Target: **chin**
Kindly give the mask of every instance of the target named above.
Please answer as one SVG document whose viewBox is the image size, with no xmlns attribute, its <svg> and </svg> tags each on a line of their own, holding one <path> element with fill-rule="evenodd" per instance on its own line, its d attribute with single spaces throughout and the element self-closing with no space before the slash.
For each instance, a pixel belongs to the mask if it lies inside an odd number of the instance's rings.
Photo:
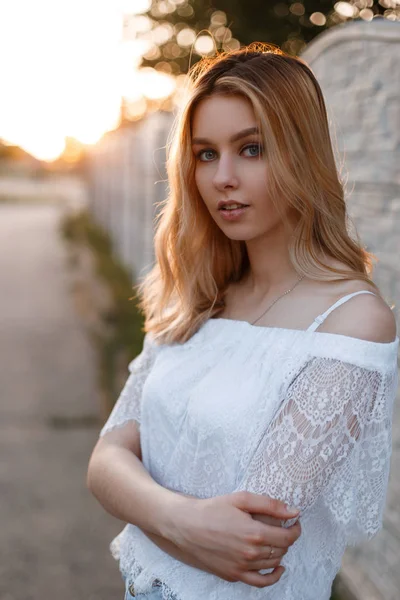
<svg viewBox="0 0 400 600">
<path fill-rule="evenodd" d="M 235 241 L 241 241 L 246 242 L 256 238 L 259 235 L 253 234 L 250 232 L 238 231 L 234 232 L 232 231 L 228 232 L 221 228 L 221 229 L 228 239 Z"/>
</svg>

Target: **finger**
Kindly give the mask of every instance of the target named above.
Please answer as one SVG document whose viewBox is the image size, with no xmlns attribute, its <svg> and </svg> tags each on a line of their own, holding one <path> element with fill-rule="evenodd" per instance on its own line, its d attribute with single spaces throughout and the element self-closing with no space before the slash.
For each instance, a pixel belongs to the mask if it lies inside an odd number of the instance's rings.
<svg viewBox="0 0 400 600">
<path fill-rule="evenodd" d="M 253 519 L 272 526 L 282 527 L 286 522 L 285 520 L 275 518 L 268 515 L 266 515 L 258 513 L 255 513 L 251 515 Z"/>
<path fill-rule="evenodd" d="M 251 564 L 249 564 L 248 570 L 251 571 L 258 571 L 266 569 L 272 569 L 276 568 L 281 565 L 282 559 L 284 557 L 276 557 L 278 558 L 265 559 L 254 561 L 253 560 Z"/>
<path fill-rule="evenodd" d="M 280 519 L 287 519 L 292 518 L 298 515 L 300 511 L 294 507 L 288 507 L 283 501 L 266 496 L 245 491 L 233 493 L 236 499 L 236 505 L 243 510 L 250 513 L 256 513 L 265 514 Z"/>
<path fill-rule="evenodd" d="M 242 559 L 244 568 L 250 569 L 254 569 L 254 564 L 257 564 L 261 561 L 272 561 L 276 559 L 281 560 L 287 551 L 286 549 L 267 546 L 260 548 L 255 548 L 254 546 L 250 546 L 243 551 L 243 557 Z"/>
<path fill-rule="evenodd" d="M 267 546 L 263 546 L 259 549 L 259 553 L 257 557 L 257 560 L 264 560 L 269 559 L 280 558 L 286 554 L 287 550 L 287 549 L 283 548 L 271 547 L 271 545 L 265 545 Z M 271 550 L 272 548 L 272 552 L 271 554 Z"/>
<path fill-rule="evenodd" d="M 267 546 L 267 545 L 271 546 L 275 548 L 281 548 L 286 549 L 290 546 L 299 538 L 301 530 L 299 526 L 296 524 L 289 528 L 279 528 L 271 526 L 265 525 L 263 533 L 264 533 L 264 540 L 263 545 Z"/>
<path fill-rule="evenodd" d="M 273 572 L 264 575 L 260 574 L 255 571 L 247 571 L 241 576 L 239 580 L 243 582 L 256 587 L 261 588 L 267 587 L 275 584 L 280 579 L 283 574 L 285 570 L 283 566 L 278 566 Z"/>
</svg>

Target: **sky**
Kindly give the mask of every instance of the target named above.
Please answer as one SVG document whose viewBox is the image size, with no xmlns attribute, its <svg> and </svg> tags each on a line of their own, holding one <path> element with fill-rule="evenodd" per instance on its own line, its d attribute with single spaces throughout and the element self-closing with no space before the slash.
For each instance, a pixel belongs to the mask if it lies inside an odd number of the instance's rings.
<svg viewBox="0 0 400 600">
<path fill-rule="evenodd" d="M 0 105 L 0 138 L 9 143 L 15 144 L 42 160 L 53 160 L 63 152 L 66 136 L 73 137 L 86 144 L 95 144 L 106 131 L 115 128 L 118 124 L 122 95 L 135 100 L 145 96 L 168 95 L 173 89 L 173 82 L 146 70 L 142 72 L 137 68 L 144 48 L 137 40 L 122 40 L 123 14 L 140 13 L 148 8 L 149 0 L 13 0 L 8 2 L 0 2 L 0 77 L 1 84 Z"/>
</svg>

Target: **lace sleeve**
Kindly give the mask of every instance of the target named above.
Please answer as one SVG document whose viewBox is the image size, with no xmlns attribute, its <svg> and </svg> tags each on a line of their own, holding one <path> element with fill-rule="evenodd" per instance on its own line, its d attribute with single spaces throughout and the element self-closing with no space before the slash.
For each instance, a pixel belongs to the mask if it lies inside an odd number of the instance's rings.
<svg viewBox="0 0 400 600">
<path fill-rule="evenodd" d="M 373 536 L 381 527 L 389 473 L 391 450 L 391 430 L 393 403 L 397 388 L 397 368 L 387 372 L 371 370 L 332 358 L 312 358 L 289 385 L 285 398 L 263 436 L 250 462 L 238 489 L 278 498 L 301 510 L 300 516 L 315 503 L 321 494 L 336 524 L 343 527 L 348 545 Z M 286 524 L 292 524 L 296 518 Z"/>
<path fill-rule="evenodd" d="M 151 338 L 148 332 L 144 338 L 143 348 L 141 353 L 129 363 L 128 367 L 130 374 L 119 396 L 107 421 L 101 430 L 99 436 L 101 437 L 116 427 L 123 426 L 127 421 L 134 420 L 140 424 L 141 420 L 141 399 L 143 387 L 146 379 L 154 363 L 157 354 L 158 346 Z"/>
</svg>

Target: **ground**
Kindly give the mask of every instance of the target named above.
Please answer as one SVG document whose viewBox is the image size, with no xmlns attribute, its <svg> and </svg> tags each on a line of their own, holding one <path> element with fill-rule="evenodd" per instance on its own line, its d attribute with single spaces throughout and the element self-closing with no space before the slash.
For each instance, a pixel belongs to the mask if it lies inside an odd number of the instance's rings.
<svg viewBox="0 0 400 600">
<path fill-rule="evenodd" d="M 66 263 L 66 250 L 58 232 L 61 209 L 55 205 L 0 204 L 0 273 L 2 296 L 0 319 L 0 376 L 2 392 L 0 406 L 0 491 L 1 495 L 0 510 L 1 533 L 0 556 L 0 600 L 116 600 L 123 597 L 123 587 L 117 564 L 108 552 L 109 541 L 124 525 L 106 513 L 86 488 L 86 473 L 89 457 L 98 435 L 101 408 L 97 389 L 94 351 L 72 301 L 70 276 Z"/>
</svg>

